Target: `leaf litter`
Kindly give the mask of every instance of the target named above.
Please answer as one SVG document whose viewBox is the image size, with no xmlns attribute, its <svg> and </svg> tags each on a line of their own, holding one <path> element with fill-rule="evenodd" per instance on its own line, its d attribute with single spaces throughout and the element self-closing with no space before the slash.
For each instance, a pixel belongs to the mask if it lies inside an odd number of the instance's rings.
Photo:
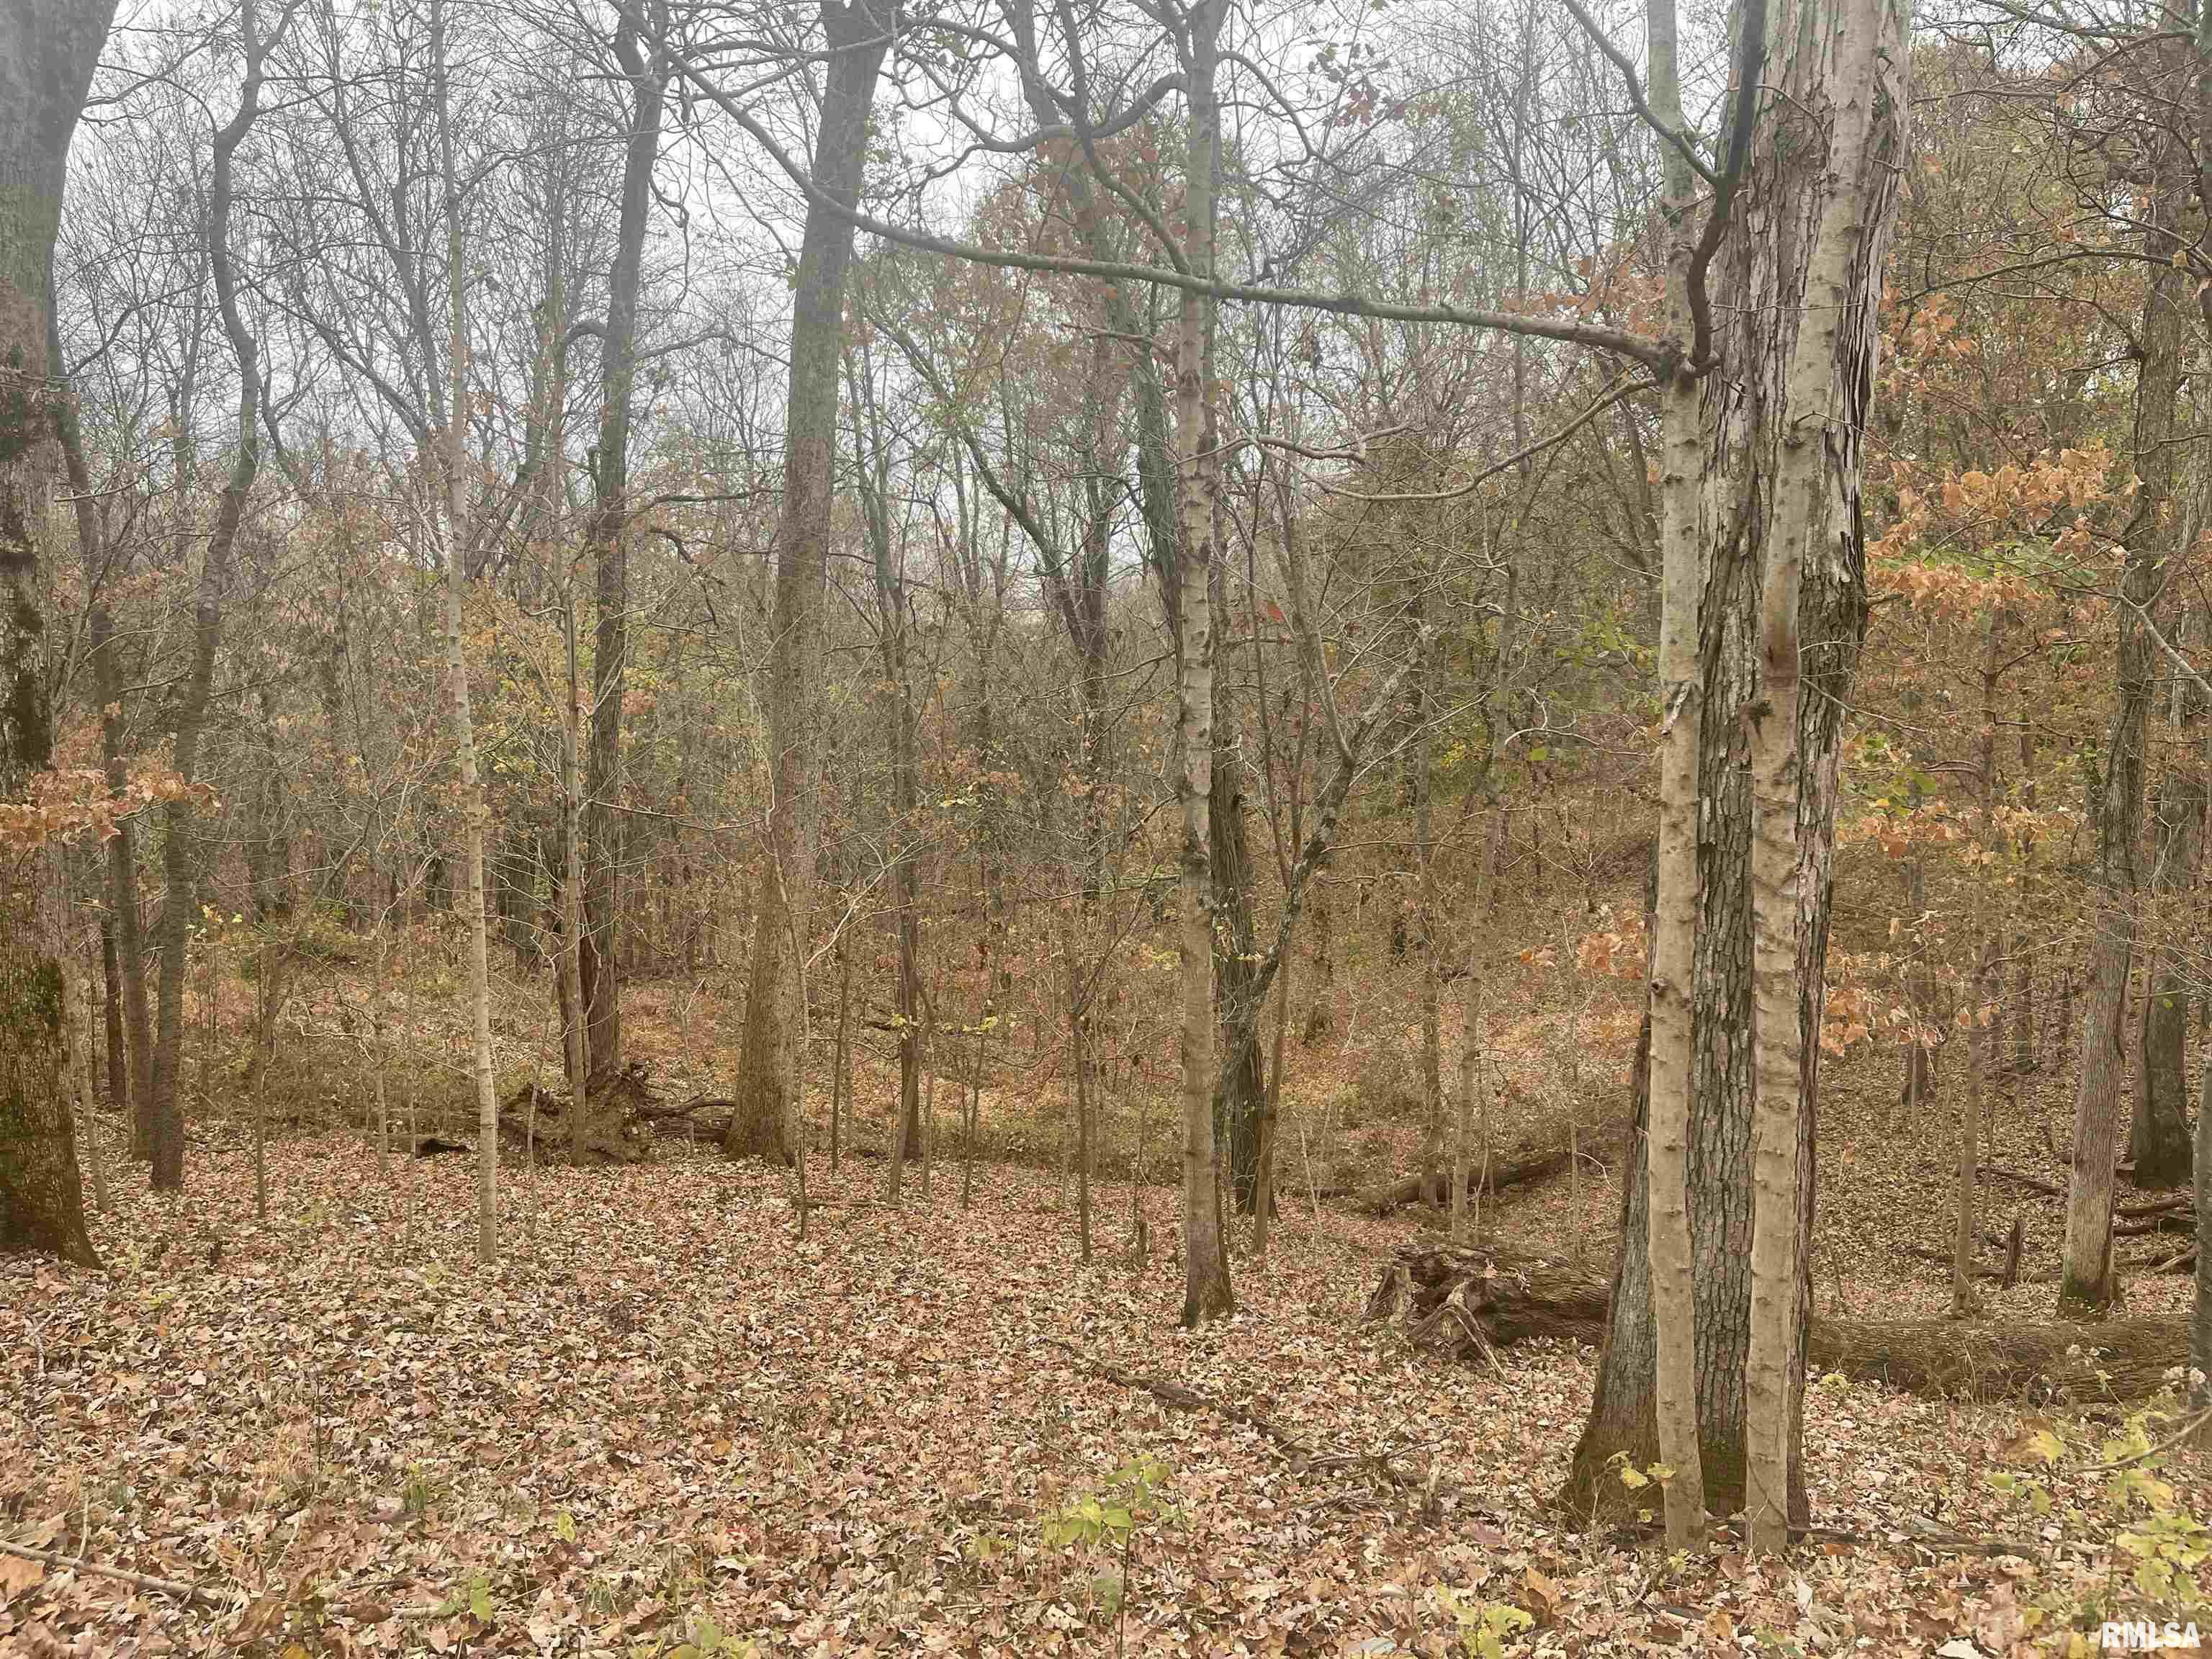
<svg viewBox="0 0 2212 1659">
<path fill-rule="evenodd" d="M 270 1221 L 252 1222 L 251 1156 L 222 1138 L 202 1148 L 189 1194 L 156 1200 L 125 1167 L 113 1211 L 93 1219 L 104 1274 L 27 1258 L 0 1261 L 0 1316 L 21 1332 L 0 1353 L 0 1535 L 52 1559 L 0 1556 L 0 1651 L 11 1655 L 512 1653 L 897 1655 L 1486 1653 L 1563 1655 L 1674 1652 L 1925 1653 L 1959 1639 L 1989 1655 L 2043 1650 L 2051 1634 L 2021 1610 L 2053 1587 L 2112 1577 L 2116 1526 L 2087 1516 L 2077 1536 L 2031 1537 L 2032 1558 L 1941 1542 L 2016 1537 L 2018 1506 L 1990 1487 L 2041 1419 L 1822 1381 L 1808 1395 L 1807 1476 L 1820 1535 L 1783 1563 L 1747 1564 L 1723 1535 L 1708 1563 L 1670 1566 L 1648 1537 L 1583 1528 L 1553 1505 L 1590 1397 L 1593 1354 L 1560 1343 L 1517 1346 L 1503 1369 L 1439 1366 L 1357 1313 L 1401 1229 L 1348 1216 L 1285 1217 L 1265 1270 L 1238 1261 L 1237 1317 L 1194 1334 L 1176 1329 L 1181 1275 L 1169 1249 L 1132 1273 L 1126 1184 L 1101 1182 L 1097 1259 L 1079 1263 L 1065 1185 L 1047 1171 L 979 1166 L 974 1210 L 958 1209 L 954 1182 L 884 1208 L 867 1165 L 810 1176 L 817 1204 L 799 1243 L 788 1175 L 701 1157 L 619 1170 L 507 1172 L 501 1262 L 476 1266 L 467 1159 L 398 1160 L 382 1182 L 357 1141 L 330 1136 L 271 1146 Z M 1141 1461 L 1161 1472 L 1159 1497 L 1105 1542 L 1061 1544 L 1053 1526 Z M 1175 1238 L 1176 1192 L 1139 1192 L 1154 1239 Z M 189 1598 L 94 1570 L 192 1589 Z"/>
</svg>

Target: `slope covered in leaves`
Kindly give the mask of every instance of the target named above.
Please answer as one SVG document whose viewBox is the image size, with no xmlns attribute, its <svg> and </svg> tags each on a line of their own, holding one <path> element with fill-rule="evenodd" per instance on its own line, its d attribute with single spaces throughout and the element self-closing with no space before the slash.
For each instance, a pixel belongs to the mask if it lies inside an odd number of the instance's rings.
<svg viewBox="0 0 2212 1659">
<path fill-rule="evenodd" d="M 1441 1368 L 1356 1315 L 1395 1234 L 1377 1223 L 1289 1218 L 1267 1272 L 1240 1261 L 1240 1316 L 1196 1337 L 1174 1329 L 1180 1277 L 1162 1256 L 1131 1273 L 1126 1187 L 1103 1194 L 1099 1260 L 1079 1263 L 1064 1193 L 1048 1175 L 986 1168 L 969 1212 L 940 1178 L 935 1206 L 878 1207 L 856 1165 L 797 1243 L 789 1176 L 706 1159 L 621 1171 L 552 1171 L 507 1188 L 507 1261 L 483 1273 L 470 1260 L 468 1160 L 400 1162 L 383 1183 L 355 1142 L 288 1142 L 273 1150 L 270 1219 L 253 1223 L 249 1158 L 216 1145 L 183 1203 L 152 1200 L 134 1170 L 97 1230 L 105 1275 L 23 1259 L 0 1263 L 0 1307 L 16 1332 L 0 1354 L 0 1535 L 62 1559 L 0 1560 L 0 1651 L 50 1653 L 701 1652 L 896 1653 L 1430 1653 L 1487 1625 L 1505 1653 L 1627 1654 L 1783 1638 L 1807 1651 L 1919 1652 L 1958 1638 L 1998 1654 L 2030 1638 L 2039 1596 L 2080 1607 L 2082 1588 L 2128 1571 L 2103 1510 L 2036 1525 L 1984 1477 L 2035 1459 L 2037 1425 L 1853 1387 L 1814 1389 L 1807 1438 L 1820 1537 L 1784 1569 L 1748 1567 L 1723 1543 L 1709 1571 L 1673 1571 L 1628 1536 L 1584 1534 L 1551 1507 L 1591 1385 L 1587 1352 L 1516 1349 L 1504 1370 Z M 79 1560 L 196 1588 L 191 1600 L 69 1565 Z M 1174 1194 L 1141 1193 L 1155 1239 L 1173 1240 Z"/>
</svg>

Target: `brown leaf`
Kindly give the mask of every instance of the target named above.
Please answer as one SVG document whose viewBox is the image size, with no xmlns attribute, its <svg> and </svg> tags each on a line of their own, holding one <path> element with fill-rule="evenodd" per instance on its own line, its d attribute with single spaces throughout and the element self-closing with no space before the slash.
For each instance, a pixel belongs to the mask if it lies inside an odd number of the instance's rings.
<svg viewBox="0 0 2212 1659">
<path fill-rule="evenodd" d="M 287 1602 L 281 1591 L 264 1592 L 246 1608 L 230 1632 L 229 1638 L 233 1644 L 242 1647 L 252 1645 L 261 1641 L 281 1626 L 285 1615 Z"/>
<path fill-rule="evenodd" d="M 4 1607 L 21 1593 L 34 1588 L 46 1577 L 46 1566 L 37 1560 L 0 1553 L 0 1607 Z"/>
<path fill-rule="evenodd" d="M 1549 1623 L 1553 1617 L 1560 1599 L 1560 1589 L 1556 1582 L 1532 1565 L 1525 1570 L 1524 1583 L 1534 1603 L 1539 1623 Z"/>
</svg>

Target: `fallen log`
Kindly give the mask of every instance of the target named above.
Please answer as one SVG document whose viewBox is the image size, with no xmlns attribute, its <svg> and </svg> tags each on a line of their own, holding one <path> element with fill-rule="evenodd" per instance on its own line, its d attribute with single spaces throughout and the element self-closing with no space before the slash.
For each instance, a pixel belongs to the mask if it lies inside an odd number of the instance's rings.
<svg viewBox="0 0 2212 1659">
<path fill-rule="evenodd" d="M 1810 1322 L 1808 1366 L 1925 1396 L 1984 1400 L 2139 1401 L 2168 1386 L 2167 1371 L 2187 1362 L 2189 1332 L 2185 1316 L 2155 1316 L 2088 1323 L 2019 1324 L 1935 1319 L 1881 1321 L 1814 1316 Z M 1610 1288 L 1606 1276 L 1555 1257 L 1512 1249 L 1406 1246 L 1399 1250 L 1365 1306 L 1369 1322 L 1397 1317 L 1412 1341 L 1450 1358 L 1495 1363 L 1494 1349 L 1538 1336 L 1596 1344 L 1603 1339 Z"/>
<path fill-rule="evenodd" d="M 2193 1195 L 2184 1194 L 2130 1205 L 2116 1206 L 2112 1212 L 2118 1218 L 2125 1220 L 2187 1212 L 2193 1218 L 2194 1203 Z"/>
<path fill-rule="evenodd" d="M 2115 1238 L 2142 1237 L 2158 1233 L 2179 1234 L 2193 1236 L 2197 1229 L 2196 1218 L 2193 1212 L 2168 1211 L 2133 1219 L 2117 1220 L 2111 1229 Z"/>
<path fill-rule="evenodd" d="M 1480 1178 L 1483 1190 L 1492 1194 L 1512 1187 L 1535 1184 L 1565 1172 L 1577 1154 L 1601 1170 L 1631 1133 L 1631 1125 L 1624 1119 L 1608 1125 L 1582 1125 L 1578 1139 L 1564 1121 L 1546 1125 L 1515 1144 L 1492 1153 L 1486 1177 L 1471 1158 L 1468 1178 L 1471 1188 Z M 1405 1206 L 1426 1200 L 1440 1204 L 1449 1200 L 1449 1174 L 1445 1169 L 1431 1165 L 1394 1182 L 1363 1191 L 1355 1197 L 1356 1206 L 1366 1214 L 1386 1215 Z"/>
</svg>

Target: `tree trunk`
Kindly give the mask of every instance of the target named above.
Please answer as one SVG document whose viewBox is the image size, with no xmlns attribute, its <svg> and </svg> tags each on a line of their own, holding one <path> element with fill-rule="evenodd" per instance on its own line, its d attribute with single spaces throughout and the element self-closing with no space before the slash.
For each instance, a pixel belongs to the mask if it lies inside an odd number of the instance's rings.
<svg viewBox="0 0 2212 1659">
<path fill-rule="evenodd" d="M 1219 1023 L 1220 1066 L 1215 1122 L 1224 1148 L 1236 1212 L 1250 1213 L 1257 1192 L 1261 1122 L 1267 1091 L 1258 1033 L 1265 989 L 1260 983 L 1252 902 L 1253 864 L 1250 854 L 1237 717 L 1217 681 L 1213 759 L 1208 819 L 1217 919 L 1213 930 L 1214 969 Z M 1223 608 L 1216 607 L 1215 638 L 1224 631 Z"/>
<path fill-rule="evenodd" d="M 442 0 L 430 0 L 433 72 L 447 271 L 447 398 L 444 431 L 434 436 L 438 447 L 433 512 L 438 545 L 445 567 L 445 642 L 465 837 L 465 885 L 460 896 L 468 925 L 467 978 L 472 1041 L 472 1071 L 477 1100 L 477 1259 L 488 1265 L 497 1257 L 498 1105 L 491 1045 L 485 842 L 489 812 L 477 763 L 464 629 L 464 601 L 470 578 L 466 548 L 470 348 L 465 301 L 467 277 Z"/>
<path fill-rule="evenodd" d="M 2134 455 L 2140 488 L 2123 538 L 2126 550 L 2118 620 L 2117 698 L 2099 805 L 2100 851 L 2094 932 L 2089 949 L 2081 1069 L 2077 1080 L 2063 1267 L 2058 1302 L 2061 1312 L 2099 1317 L 2118 1296 L 2110 1237 L 2115 1156 L 2126 1072 L 2124 1036 L 2135 941 L 2136 850 L 2142 827 L 2145 726 L 2154 682 L 2144 611 L 2156 596 L 2172 537 L 2172 516 L 2179 447 L 2177 411 L 2182 381 L 2183 308 L 2190 279 L 2172 264 L 2180 246 L 2172 226 L 2181 192 L 2172 175 L 2179 158 L 2168 154 L 2157 164 L 2144 237 L 2148 277 L 2136 393 Z"/>
<path fill-rule="evenodd" d="M 581 754 L 589 722 L 580 670 L 576 598 L 573 574 L 563 586 L 564 652 L 568 705 L 564 727 L 561 957 L 558 969 L 566 1062 L 571 1093 L 568 1139 L 570 1163 L 580 1166 L 586 1159 L 591 1134 L 592 1095 L 589 999 L 584 988 L 583 830 L 586 816 Z"/>
<path fill-rule="evenodd" d="M 1212 1110 L 1217 1073 L 1212 1000 L 1213 907 L 1210 811 L 1214 756 L 1214 634 L 1208 584 L 1219 557 L 1222 459 L 1212 372 L 1215 306 L 1208 296 L 1182 294 L 1174 341 L 1176 479 L 1181 537 L 1176 549 L 1174 629 L 1178 690 L 1176 717 L 1177 788 L 1182 818 L 1179 891 L 1178 953 L 1182 1126 L 1182 1213 L 1186 1290 L 1182 1323 L 1193 1327 L 1233 1312 Z M 1185 261 L 1194 274 L 1212 273 L 1221 116 L 1213 88 L 1226 0 L 1200 0 L 1188 15 L 1188 147 L 1184 180 Z"/>
<path fill-rule="evenodd" d="M 1650 1121 L 1640 1243 L 1646 1253 L 1652 1438 L 1659 1462 L 1670 1470 L 1662 1497 L 1670 1548 L 1692 1548 L 1704 1534 L 1707 1489 L 1701 1445 L 1689 1152 L 1692 1124 L 1695 938 L 1698 921 L 1698 811 L 1702 713 L 1698 659 L 1701 574 L 1697 493 L 1703 468 L 1700 396 L 1695 381 L 1680 373 L 1662 390 L 1660 495 L 1662 547 L 1660 800 L 1648 1001 L 1638 1066 L 1638 1127 Z M 1696 248 L 1690 224 L 1695 198 L 1687 159 L 1670 153 L 1667 165 L 1669 324 L 1682 337 L 1692 329 L 1688 285 Z M 1681 119 L 1676 12 L 1670 0 L 1656 0 L 1650 9 L 1652 92 L 1659 119 L 1679 125 Z M 1586 1443 L 1596 1431 L 1607 1390 L 1602 1376 Z M 1632 1164 L 1623 1213 L 1633 1220 L 1635 1164 Z M 1625 1248 L 1620 1295 L 1631 1291 Z"/>
<path fill-rule="evenodd" d="M 790 960 L 794 940 L 805 940 L 815 859 L 817 762 L 813 676 L 822 628 L 820 612 L 831 522 L 844 292 L 854 240 L 851 225 L 823 205 L 810 203 L 805 216 L 794 299 L 782 500 L 776 538 L 775 620 L 766 715 L 771 805 L 766 830 L 735 1108 L 725 1143 L 728 1152 L 784 1160 L 793 1155 L 789 1119 L 806 1057 L 798 1041 L 805 1024 L 797 1006 L 802 964 Z M 817 189 L 831 201 L 851 206 L 863 181 L 870 104 L 888 45 L 887 26 L 860 0 L 819 8 L 830 53 L 811 174 Z"/>
<path fill-rule="evenodd" d="M 2188 1103 L 2187 1048 L 2191 988 L 2185 954 L 2186 902 L 2197 878 L 2206 806 L 2206 784 L 2200 749 L 2191 729 L 2202 717 L 2185 690 L 2189 715 L 2154 805 L 2155 839 L 2150 889 L 2159 900 L 2141 1032 L 2140 1070 L 2129 1142 L 2134 1186 L 2162 1190 L 2190 1184 L 2192 1169 Z"/>
<path fill-rule="evenodd" d="M 38 557 L 55 471 L 56 406 L 49 350 L 52 255 L 61 210 L 68 149 L 114 7 L 113 1 L 24 0 L 0 14 L 0 800 L 20 801 L 33 775 L 51 764 L 52 733 L 45 636 L 46 586 Z M 61 967 L 51 947 L 51 918 L 42 914 L 39 879 L 0 884 L 0 1249 L 40 1249 L 94 1267 L 99 1264 L 85 1229 L 71 1120 Z"/>
<path fill-rule="evenodd" d="M 113 1100 L 131 1113 L 133 1156 L 150 1156 L 151 1125 L 149 1087 L 152 1046 L 138 883 L 137 819 L 135 814 L 119 819 L 105 850 L 107 914 L 102 920 L 103 969 L 106 979 L 109 1088 Z M 59 405 L 63 461 L 72 493 L 88 595 L 87 625 L 94 693 L 100 707 L 102 769 L 110 794 L 119 799 L 127 786 L 122 703 L 125 690 L 107 586 L 119 574 L 82 450 L 73 399 Z M 58 341 L 50 323 L 49 349 L 52 362 L 60 362 Z"/>
<path fill-rule="evenodd" d="M 101 918 L 100 932 L 104 1023 L 103 1034 L 106 1074 L 106 1091 L 111 1103 L 127 1112 L 129 1109 L 129 1071 L 124 1031 L 121 977 L 112 911 Z"/>
<path fill-rule="evenodd" d="M 1954 1194 L 1954 1224 L 1952 1267 L 1953 1316 L 1962 1319 L 1972 1311 L 1973 1252 L 1977 1229 L 1977 1182 L 1990 1056 L 1997 1051 L 1997 1031 L 1981 1027 L 1980 1015 L 1992 981 L 1998 942 L 1992 934 L 1984 939 L 1967 1000 L 1971 1024 L 1964 1036 L 1967 1048 L 1967 1075 L 1961 1109 Z"/>
<path fill-rule="evenodd" d="M 622 1064 L 617 936 L 623 836 L 619 805 L 628 609 L 628 448 L 630 436 L 642 249 L 652 208 L 652 176 L 659 146 L 668 64 L 663 40 L 669 21 L 665 0 L 656 0 L 648 10 L 653 38 L 641 41 L 627 10 L 615 33 L 614 51 L 630 86 L 631 117 L 625 143 L 616 251 L 602 343 L 604 390 L 593 470 L 594 511 L 589 533 L 597 580 L 593 699 L 585 788 L 587 799 L 580 967 L 591 1066 L 600 1078 L 611 1079 Z"/>
<path fill-rule="evenodd" d="M 1887 131 L 1881 56 L 1903 38 L 1885 40 L 1877 0 L 1845 0 L 1823 46 L 1833 58 L 1802 70 L 1827 126 L 1826 173 L 1808 170 L 1799 182 L 1816 205 L 1804 211 L 1816 234 L 1794 331 L 1778 327 L 1763 379 L 1787 416 L 1762 441 L 1773 456 L 1772 520 L 1765 541 L 1759 613 L 1759 693 L 1749 709 L 1753 798 L 1754 1157 L 1750 1322 L 1746 1361 L 1747 1544 L 1754 1552 L 1780 1553 L 1803 1498 L 1796 1465 L 1802 1407 L 1803 1320 L 1809 1297 L 1811 1096 L 1808 1054 L 1817 1052 L 1826 951 L 1805 960 L 1803 862 L 1801 592 L 1808 564 L 1858 527 L 1858 436 L 1876 349 L 1881 267 L 1860 268 L 1862 243 L 1884 246 L 1903 134 Z M 1832 843 L 1836 786 L 1832 748 L 1823 783 L 1813 792 L 1815 836 Z M 1785 136 L 1812 150 L 1821 135 L 1809 122 Z"/>
<path fill-rule="evenodd" d="M 1428 628 L 1433 609 L 1431 574 L 1425 570 L 1417 614 L 1421 626 L 1415 648 L 1419 664 L 1413 673 L 1412 719 L 1415 726 L 1406 759 L 1413 775 L 1418 939 L 1415 942 L 1420 965 L 1420 1073 L 1424 1111 L 1424 1164 L 1433 1167 L 1443 1164 L 1445 1146 L 1445 1097 L 1443 1078 L 1441 913 L 1437 897 L 1434 840 L 1433 767 L 1436 696 L 1432 641 Z"/>
<path fill-rule="evenodd" d="M 222 606 L 244 507 L 258 469 L 260 377 L 257 343 L 240 313 L 229 247 L 235 152 L 258 116 L 264 46 L 256 36 L 252 7 L 250 3 L 240 14 L 246 60 L 238 112 L 215 134 L 207 246 L 222 321 L 239 367 L 238 443 L 205 551 L 195 599 L 192 653 L 173 735 L 173 769 L 187 782 L 194 779 L 222 626 Z M 188 794 L 168 801 L 164 814 L 162 949 L 151 1096 L 151 1184 L 155 1190 L 177 1190 L 183 1183 L 185 1138 L 182 1111 L 176 1094 L 187 939 L 198 911 L 192 825 L 197 808 Z"/>
<path fill-rule="evenodd" d="M 1798 1067 L 1778 1089 L 1797 1096 L 1794 1148 L 1767 1143 L 1770 1194 L 1784 1199 L 1784 1270 L 1793 1260 L 1796 1290 L 1779 1297 L 1802 1327 L 1814 1185 L 1812 1158 L 1842 718 L 1867 618 L 1857 448 L 1872 384 L 1878 300 L 1905 112 L 1903 15 L 1875 0 L 1783 0 L 1750 79 L 1782 93 L 1760 104 L 1758 132 L 1747 132 L 1746 205 L 1721 240 L 1712 267 L 1717 366 L 1705 379 L 1698 541 L 1709 553 L 1702 596 L 1696 945 L 1690 979 L 1692 1069 L 1686 1159 L 1694 1317 L 1695 1389 L 1706 1504 L 1721 1514 L 1743 1508 L 1750 1455 L 1744 1379 L 1753 1315 L 1753 830 L 1747 725 L 1760 691 L 1760 570 L 1778 537 L 1794 535 L 1802 564 L 1798 595 L 1781 618 L 1769 604 L 1765 639 L 1793 631 L 1799 642 L 1793 718 L 1767 711 L 1766 720 L 1796 727 L 1780 771 L 1770 744 L 1762 787 L 1771 801 L 1779 785 L 1784 826 L 1762 861 L 1772 927 L 1790 951 L 1778 981 L 1769 958 L 1762 1040 Z M 1609 1500 L 1606 1468 L 1617 1452 L 1646 1465 L 1656 1457 L 1655 1347 L 1645 1158 L 1638 1157 L 1624 1185 L 1625 1237 L 1591 1417 L 1576 1451 L 1567 1500 L 1579 1512 Z M 1802 1517 L 1802 1340 L 1786 1342 L 1778 1401 L 1789 1518 Z M 1817 356 L 1796 351 L 1810 284 L 1818 280 L 1826 318 Z M 1794 917 L 1773 915 L 1771 898 L 1783 881 L 1795 882 Z M 1838 137 L 1832 154 L 1820 137 L 1830 116 Z M 1774 869 L 1776 846 L 1789 849 L 1789 870 Z"/>
<path fill-rule="evenodd" d="M 2202 1066 L 2195 1139 L 2192 1188 L 2196 1217 L 2197 1256 L 2190 1352 L 2193 1379 L 2190 1393 L 2192 1407 L 2199 1411 L 2212 1407 L 2212 1062 Z"/>
</svg>

